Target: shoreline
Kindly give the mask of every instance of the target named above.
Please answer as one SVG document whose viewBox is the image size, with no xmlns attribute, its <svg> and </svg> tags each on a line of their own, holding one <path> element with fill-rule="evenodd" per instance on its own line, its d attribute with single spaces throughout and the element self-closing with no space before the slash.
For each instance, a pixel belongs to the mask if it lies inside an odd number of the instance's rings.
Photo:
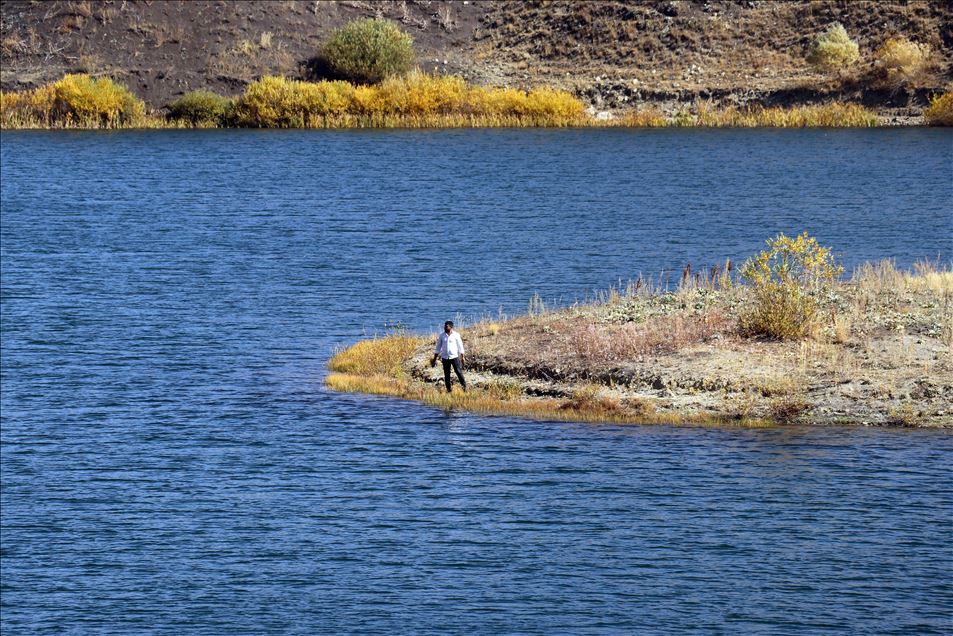
<svg viewBox="0 0 953 636">
<path fill-rule="evenodd" d="M 123 84 L 87 75 L 66 75 L 62 79 L 29 92 L 0 93 L 0 130 L 237 128 L 264 129 L 446 129 L 576 127 L 581 128 L 835 128 L 949 126 L 953 91 L 939 95 L 919 114 L 878 113 L 857 102 L 836 100 L 818 104 L 718 106 L 709 101 L 688 102 L 671 111 L 649 103 L 612 111 L 598 111 L 563 89 L 538 87 L 528 91 L 468 84 L 460 77 L 431 75 L 415 72 L 404 77 L 388 79 L 376 86 L 337 81 L 305 82 L 272 75 L 251 83 L 240 96 L 227 97 L 203 90 L 191 92 L 172 105 L 167 115 L 152 111 Z"/>
<path fill-rule="evenodd" d="M 887 262 L 867 267 L 861 274 L 837 287 L 839 314 L 805 340 L 772 340 L 747 336 L 738 332 L 737 315 L 748 301 L 748 290 L 687 286 L 672 292 L 613 292 L 601 302 L 535 313 L 499 322 L 483 322 L 460 330 L 468 349 L 466 374 L 471 390 L 464 394 L 454 381 L 454 393 L 447 395 L 442 386 L 442 371 L 428 366 L 433 342 L 425 336 L 398 334 L 358 342 L 333 356 L 325 383 L 331 390 L 393 396 L 444 409 L 549 420 L 604 423 L 763 427 L 783 424 L 880 426 L 953 429 L 953 270 L 906 275 Z M 629 351 L 599 352 L 606 337 L 629 341 Z"/>
</svg>

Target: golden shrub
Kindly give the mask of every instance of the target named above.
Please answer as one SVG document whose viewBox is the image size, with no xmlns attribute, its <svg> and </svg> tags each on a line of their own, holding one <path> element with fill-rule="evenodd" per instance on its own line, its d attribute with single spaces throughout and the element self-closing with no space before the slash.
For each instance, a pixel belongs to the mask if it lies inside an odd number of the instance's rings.
<svg viewBox="0 0 953 636">
<path fill-rule="evenodd" d="M 953 126 L 953 90 L 951 90 L 933 98 L 929 106 L 924 112 L 924 116 L 928 124 L 932 126 Z"/>
<path fill-rule="evenodd" d="M 145 115 L 145 104 L 124 86 L 108 78 L 93 79 L 87 75 L 74 75 L 70 74 L 53 83 L 42 86 L 33 91 L 5 94 L 2 108 L 4 125 L 16 125 L 50 127 L 78 127 L 109 128 L 134 125 L 142 121 Z"/>
<path fill-rule="evenodd" d="M 805 232 L 794 239 L 781 234 L 767 241 L 768 249 L 745 262 L 740 275 L 752 287 L 752 305 L 742 316 L 742 326 L 751 333 L 782 339 L 801 338 L 811 332 L 817 318 L 819 304 L 843 270 L 835 262 L 830 249 L 822 246 Z"/>
<path fill-rule="evenodd" d="M 874 52 L 875 60 L 887 73 L 889 79 L 896 81 L 911 81 L 924 71 L 929 61 L 930 47 L 926 44 L 918 44 L 904 38 L 896 39 L 890 38 Z"/>
<path fill-rule="evenodd" d="M 537 89 L 529 93 L 513 89 L 493 89 L 469 86 L 462 78 L 451 76 L 436 76 L 415 72 L 403 77 L 392 77 L 377 85 L 353 85 L 344 81 L 308 83 L 273 76 L 249 84 L 237 107 L 237 123 L 244 126 L 265 127 L 392 126 L 525 125 L 558 126 L 581 122 L 584 112 L 582 103 L 568 92 L 551 89 Z"/>
</svg>

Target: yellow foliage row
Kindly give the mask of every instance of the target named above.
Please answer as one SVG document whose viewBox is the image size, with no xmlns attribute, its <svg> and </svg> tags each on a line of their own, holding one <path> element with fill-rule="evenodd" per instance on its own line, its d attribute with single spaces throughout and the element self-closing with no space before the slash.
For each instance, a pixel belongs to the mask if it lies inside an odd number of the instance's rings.
<svg viewBox="0 0 953 636">
<path fill-rule="evenodd" d="M 597 121 L 586 113 L 581 101 L 565 91 L 542 87 L 530 91 L 469 85 L 460 77 L 429 75 L 417 72 L 402 78 L 392 78 L 372 87 L 340 81 L 305 82 L 270 76 L 251 83 L 230 112 L 220 122 L 205 122 L 201 125 L 293 128 L 388 128 L 566 126 L 659 127 L 682 126 L 717 127 L 864 127 L 878 125 L 873 112 L 857 104 L 834 104 L 785 108 L 714 108 L 708 103 L 697 104 L 694 110 L 668 116 L 656 108 L 633 111 L 610 121 Z M 65 75 L 61 80 L 31 91 L 0 94 L 0 125 L 4 128 L 52 128 L 181 127 L 191 125 L 188 121 L 171 120 L 166 122 L 154 116 L 146 116 L 144 104 L 125 87 L 107 78 L 95 79 L 85 75 Z M 949 92 L 935 99 L 924 114 L 930 125 L 953 126 L 953 94 Z"/>
<path fill-rule="evenodd" d="M 0 94 L 0 119 L 4 128 L 29 126 L 52 127 L 109 128 L 140 125 L 145 115 L 145 104 L 124 86 L 108 78 L 92 78 L 87 75 L 66 75 L 62 79 L 31 91 Z"/>
<path fill-rule="evenodd" d="M 404 77 L 390 78 L 377 85 L 355 85 L 342 81 L 305 82 L 276 77 L 266 77 L 249 85 L 239 101 L 236 111 L 236 123 L 241 126 L 266 127 L 334 127 L 351 125 L 414 124 L 505 125 L 511 123 L 542 126 L 562 126 L 583 123 L 584 108 L 582 102 L 565 91 L 543 88 L 527 92 L 515 89 L 492 89 L 468 85 L 462 78 L 412 73 Z"/>
</svg>

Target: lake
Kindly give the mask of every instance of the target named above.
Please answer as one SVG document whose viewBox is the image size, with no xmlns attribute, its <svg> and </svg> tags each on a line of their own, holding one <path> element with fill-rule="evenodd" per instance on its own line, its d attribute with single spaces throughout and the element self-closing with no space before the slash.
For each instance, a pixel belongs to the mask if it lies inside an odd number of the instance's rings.
<svg viewBox="0 0 953 636">
<path fill-rule="evenodd" d="M 848 270 L 869 259 L 892 258 L 904 268 L 920 259 L 953 260 L 953 136 L 949 129 L 839 130 L 610 130 L 3 132 L 0 138 L 0 438 L 0 621 L 3 633 L 369 634 L 526 633 L 950 633 L 953 629 L 953 432 L 793 427 L 747 430 L 659 426 L 600 426 L 449 413 L 391 399 L 331 393 L 322 384 L 334 349 L 396 326 L 436 333 L 443 321 L 520 315 L 535 293 L 551 306 L 587 299 L 627 279 L 676 280 L 682 268 L 744 261 L 775 234 L 808 231 L 834 250 Z"/>
</svg>

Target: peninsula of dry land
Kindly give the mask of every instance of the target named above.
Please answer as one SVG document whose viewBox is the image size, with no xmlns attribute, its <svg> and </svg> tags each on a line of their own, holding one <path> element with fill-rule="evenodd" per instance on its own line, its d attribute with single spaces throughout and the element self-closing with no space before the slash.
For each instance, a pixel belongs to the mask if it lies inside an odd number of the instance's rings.
<svg viewBox="0 0 953 636">
<path fill-rule="evenodd" d="M 740 319 L 752 303 L 750 287 L 720 285 L 717 276 L 689 276 L 676 291 L 658 291 L 637 283 L 598 302 L 551 311 L 539 310 L 515 319 L 480 323 L 462 330 L 468 349 L 469 392 L 444 393 L 440 370 L 428 366 L 434 339 L 400 334 L 358 342 L 332 358 L 327 384 L 331 389 L 397 396 L 444 408 L 562 420 L 635 423 L 746 424 L 799 423 L 953 427 L 953 273 L 923 265 L 911 273 L 899 271 L 889 262 L 866 266 L 833 289 L 823 318 L 807 338 L 775 341 L 744 333 Z"/>
</svg>

